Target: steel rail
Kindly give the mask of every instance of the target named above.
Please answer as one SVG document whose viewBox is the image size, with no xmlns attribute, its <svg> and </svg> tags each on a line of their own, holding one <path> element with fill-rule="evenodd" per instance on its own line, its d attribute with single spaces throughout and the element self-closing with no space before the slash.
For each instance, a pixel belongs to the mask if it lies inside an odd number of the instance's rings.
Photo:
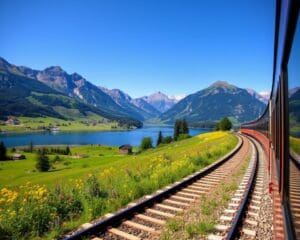
<svg viewBox="0 0 300 240">
<path fill-rule="evenodd" d="M 242 219 L 245 212 L 251 191 L 253 189 L 254 185 L 255 178 L 257 174 L 258 164 L 259 159 L 257 147 L 254 141 L 248 136 L 246 136 L 253 145 L 254 146 L 255 160 L 255 164 L 249 180 L 247 184 L 246 191 L 244 195 L 243 199 L 239 206 L 239 207 L 229 231 L 226 237 L 226 240 L 231 240 L 236 239 L 237 236 L 239 232 L 239 229 L 242 223 Z"/>
</svg>

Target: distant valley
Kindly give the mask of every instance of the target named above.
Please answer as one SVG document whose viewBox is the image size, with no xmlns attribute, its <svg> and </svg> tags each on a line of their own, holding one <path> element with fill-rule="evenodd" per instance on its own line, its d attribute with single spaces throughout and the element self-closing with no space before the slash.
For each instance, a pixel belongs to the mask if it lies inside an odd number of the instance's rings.
<svg viewBox="0 0 300 240">
<path fill-rule="evenodd" d="M 234 122 L 239 123 L 255 119 L 264 111 L 267 101 L 265 97 L 260 95 L 253 90 L 239 88 L 223 81 L 218 81 L 207 88 L 187 96 L 179 101 L 166 95 L 161 92 L 157 92 L 149 96 L 145 96 L 135 99 L 119 89 L 107 89 L 100 86 L 96 86 L 77 73 L 69 74 L 60 67 L 56 66 L 49 67 L 43 70 L 35 70 L 28 67 L 14 65 L 8 62 L 4 59 L 0 57 L 0 113 L 2 120 L 9 116 L 21 117 L 19 116 L 37 117 L 46 116 L 65 119 L 72 119 L 78 117 L 98 116 L 109 121 L 115 121 L 137 127 L 142 126 L 142 123 L 173 124 L 176 119 L 181 118 L 186 118 L 188 122 L 193 123 L 211 121 L 216 121 L 225 116 L 230 117 Z"/>
</svg>

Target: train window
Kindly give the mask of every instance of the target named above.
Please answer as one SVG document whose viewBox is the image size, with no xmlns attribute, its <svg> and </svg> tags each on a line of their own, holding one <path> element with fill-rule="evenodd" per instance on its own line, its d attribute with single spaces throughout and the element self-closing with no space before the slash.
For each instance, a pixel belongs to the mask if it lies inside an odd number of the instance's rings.
<svg viewBox="0 0 300 240">
<path fill-rule="evenodd" d="M 288 66 L 288 92 L 289 100 L 288 98 L 289 118 L 289 184 L 289 203 L 292 219 L 296 234 L 296 238 L 300 240 L 300 19 L 298 16 L 298 21 L 296 30 L 294 38 L 289 61 Z"/>
<path fill-rule="evenodd" d="M 275 76 L 279 76 L 281 72 L 281 61 L 283 54 L 283 50 L 286 27 L 286 23 L 288 12 L 289 1 L 280 1 L 280 10 L 279 29 L 278 47 L 277 52 L 277 60 L 275 72 Z M 274 85 L 274 89 L 277 89 L 279 81 L 276 81 L 279 79 L 275 79 Z"/>
<path fill-rule="evenodd" d="M 280 113 L 280 107 L 281 101 L 279 91 L 277 91 L 277 94 L 275 106 L 276 106 L 275 109 L 276 118 L 275 119 L 276 123 L 275 140 L 275 146 L 280 146 L 281 133 L 280 128 L 281 130 L 280 122 L 281 124 Z M 281 173 L 282 167 L 282 161 L 280 161 L 281 152 L 281 148 L 280 147 L 276 147 L 275 151 L 277 166 L 277 173 L 279 185 L 279 191 L 281 191 L 281 185 L 282 177 Z"/>
<path fill-rule="evenodd" d="M 275 102 L 275 139 L 275 146 L 280 146 L 280 110 L 279 106 L 280 108 L 279 95 L 277 91 L 277 94 Z M 277 175 L 279 179 L 278 178 L 280 184 L 281 181 L 280 168 L 281 167 L 280 162 L 280 149 L 279 147 L 275 147 L 275 154 Z M 279 183 L 279 187 L 280 189 L 280 185 Z"/>
</svg>

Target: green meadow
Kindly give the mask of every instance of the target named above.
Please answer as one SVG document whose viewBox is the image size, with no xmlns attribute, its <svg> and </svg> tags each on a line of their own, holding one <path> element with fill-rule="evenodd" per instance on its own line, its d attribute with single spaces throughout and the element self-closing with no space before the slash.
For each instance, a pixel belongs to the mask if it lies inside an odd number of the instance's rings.
<svg viewBox="0 0 300 240">
<path fill-rule="evenodd" d="M 34 118 L 28 117 L 20 117 L 16 118 L 20 121 L 20 125 L 4 125 L 0 126 L 0 131 L 17 132 L 22 132 L 20 133 L 26 132 L 43 131 L 47 128 L 51 126 L 55 126 L 59 127 L 60 131 L 106 131 L 127 129 L 127 126 L 121 126 L 116 122 L 107 121 L 106 119 L 101 117 L 97 115 L 90 114 L 90 115 L 84 118 L 75 118 L 72 120 L 67 120 L 49 117 L 38 117 Z"/>
<path fill-rule="evenodd" d="M 59 155 L 59 160 L 54 161 L 55 155 L 48 155 L 53 167 L 49 172 L 40 173 L 35 170 L 36 156 L 32 153 L 24 153 L 26 160 L 10 161 L 1 161 L 0 166 L 1 197 L 0 202 L 0 234 L 7 238 L 24 239 L 29 238 L 38 239 L 42 238 L 51 239 L 85 222 L 101 216 L 106 213 L 115 211 L 128 203 L 178 180 L 208 165 L 227 153 L 237 145 L 237 138 L 229 133 L 223 132 L 213 132 L 200 135 L 184 140 L 141 152 L 137 152 L 129 155 L 120 154 L 117 147 L 101 146 L 71 146 L 71 155 Z"/>
<path fill-rule="evenodd" d="M 47 172 L 39 172 L 35 169 L 37 154 L 35 153 L 28 153 L 21 151 L 20 152 L 26 156 L 26 160 L 8 161 L 0 161 L 0 187 L 9 186 L 18 186 L 24 183 L 28 182 L 50 186 L 69 180 L 81 177 L 87 173 L 96 171 L 100 171 L 108 167 L 113 166 L 122 160 L 125 156 L 119 154 L 117 147 L 102 146 L 94 145 L 85 145 L 81 146 L 72 146 L 70 147 L 72 155 L 66 156 L 67 155 L 51 154 L 48 155 L 50 161 L 52 165 L 52 169 Z M 55 163 L 54 160 L 57 155 L 61 159 Z M 13 154 L 8 151 L 8 156 Z M 64 147 L 57 147 L 63 149 Z"/>
</svg>

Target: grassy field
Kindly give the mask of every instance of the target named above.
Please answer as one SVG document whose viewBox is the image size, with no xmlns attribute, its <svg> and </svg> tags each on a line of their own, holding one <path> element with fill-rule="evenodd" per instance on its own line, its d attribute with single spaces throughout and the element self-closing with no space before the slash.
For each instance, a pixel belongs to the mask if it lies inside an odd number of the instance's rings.
<svg viewBox="0 0 300 240">
<path fill-rule="evenodd" d="M 0 161 L 0 187 L 17 186 L 29 181 L 32 183 L 43 184 L 47 186 L 51 186 L 59 183 L 65 181 L 65 179 L 71 180 L 72 179 L 78 178 L 89 172 L 100 171 L 103 169 L 116 164 L 122 159 L 124 159 L 124 155 L 119 155 L 117 147 L 100 146 L 94 145 L 95 146 L 87 145 L 83 146 L 70 147 L 72 155 L 71 156 L 51 154 L 49 158 L 51 162 L 56 156 L 60 157 L 62 161 L 52 164 L 55 169 L 52 169 L 48 172 L 38 172 L 35 167 L 36 161 L 36 153 L 24 153 L 26 160 L 12 161 Z M 83 158 L 78 158 L 84 154 Z"/>
<path fill-rule="evenodd" d="M 117 130 L 128 129 L 123 126 L 121 126 L 116 122 L 110 122 L 103 118 L 96 115 L 91 114 L 85 118 L 77 118 L 74 120 L 65 120 L 56 118 L 46 117 L 40 117 L 34 118 L 26 117 L 22 117 L 16 118 L 20 121 L 20 125 L 14 125 L 0 126 L 0 131 L 17 132 L 26 132 L 43 131 L 50 126 L 57 126 L 62 131 L 100 131 Z"/>
<path fill-rule="evenodd" d="M 92 219 L 113 211 L 138 198 L 176 181 L 193 172 L 200 169 L 218 159 L 233 148 L 237 143 L 237 137 L 224 132 L 214 132 L 196 136 L 189 139 L 145 151 L 141 153 L 130 155 L 120 155 L 116 147 L 100 146 L 85 146 L 71 147 L 71 156 L 60 155 L 60 160 L 53 163 L 54 170 L 44 173 L 35 171 L 35 155 L 31 153 L 25 153 L 27 160 L 0 162 L 0 179 L 2 198 L 0 198 L 0 213 L 0 235 L 18 239 L 22 238 L 49 239 L 54 238 L 64 232 Z M 51 161 L 56 155 L 49 155 Z M 12 229 L 11 226 L 20 226 Z"/>
</svg>

